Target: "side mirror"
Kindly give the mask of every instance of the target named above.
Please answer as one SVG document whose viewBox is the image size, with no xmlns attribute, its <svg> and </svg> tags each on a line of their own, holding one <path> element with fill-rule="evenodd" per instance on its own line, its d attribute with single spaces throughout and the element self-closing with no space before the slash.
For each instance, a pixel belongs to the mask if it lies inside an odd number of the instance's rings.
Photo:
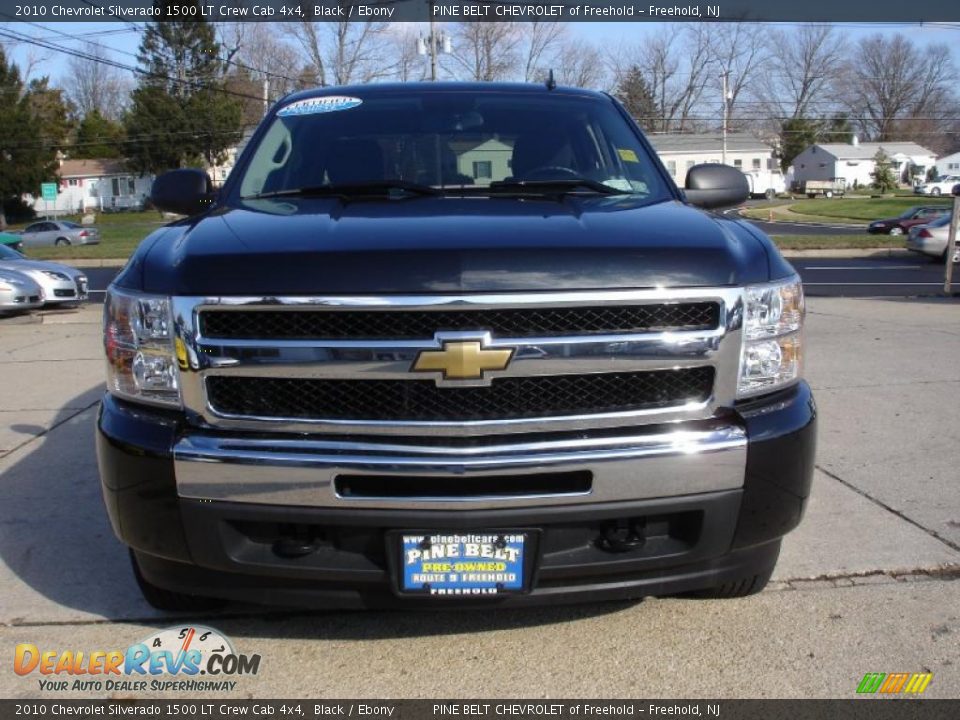
<svg viewBox="0 0 960 720">
<path fill-rule="evenodd" d="M 720 164 L 703 164 L 694 166 L 687 172 L 685 187 L 686 198 L 691 204 L 704 208 L 712 208 L 737 205 L 746 200 L 749 195 L 749 184 L 743 172 L 731 166 Z"/>
<path fill-rule="evenodd" d="M 160 210 L 190 216 L 203 212 L 209 208 L 215 198 L 211 179 L 205 171 L 193 168 L 172 170 L 156 178 L 152 186 L 151 199 L 154 205 Z"/>
</svg>

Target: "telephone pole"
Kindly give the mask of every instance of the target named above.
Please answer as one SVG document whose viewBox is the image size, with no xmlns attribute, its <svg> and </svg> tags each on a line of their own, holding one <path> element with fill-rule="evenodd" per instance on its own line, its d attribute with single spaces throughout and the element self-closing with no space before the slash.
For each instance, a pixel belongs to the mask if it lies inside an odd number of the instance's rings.
<svg viewBox="0 0 960 720">
<path fill-rule="evenodd" d="M 728 82 L 729 70 L 725 70 L 721 73 L 722 85 L 722 100 L 723 104 L 722 115 L 722 163 L 727 165 L 727 148 L 728 116 L 729 111 L 728 100 Z"/>
</svg>

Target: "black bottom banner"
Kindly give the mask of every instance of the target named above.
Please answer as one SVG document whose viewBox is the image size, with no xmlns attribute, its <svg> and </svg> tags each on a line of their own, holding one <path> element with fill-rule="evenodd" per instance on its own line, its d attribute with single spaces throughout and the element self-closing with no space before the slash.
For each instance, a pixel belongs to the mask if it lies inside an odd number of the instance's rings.
<svg viewBox="0 0 960 720">
<path fill-rule="evenodd" d="M 103 717 L 208 718 L 212 720 L 245 718 L 296 720 L 386 719 L 393 720 L 510 720 L 515 718 L 561 720 L 578 720 L 582 718 L 721 718 L 733 720 L 805 720 L 809 719 L 876 720 L 912 719 L 953 720 L 960 717 L 960 700 L 935 700 L 896 698 L 863 697 L 849 700 L 475 700 L 407 700 L 393 701 L 371 700 L 143 700 L 0 700 L 0 718 L 53 717 Z"/>
</svg>

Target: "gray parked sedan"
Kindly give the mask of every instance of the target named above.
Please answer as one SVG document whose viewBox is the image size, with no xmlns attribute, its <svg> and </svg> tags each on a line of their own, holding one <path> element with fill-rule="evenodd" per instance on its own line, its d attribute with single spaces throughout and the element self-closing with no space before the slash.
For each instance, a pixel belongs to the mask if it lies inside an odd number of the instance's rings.
<svg viewBox="0 0 960 720">
<path fill-rule="evenodd" d="M 22 233 L 23 242 L 25 247 L 58 246 L 98 244 L 100 240 L 99 230 L 92 226 L 83 226 L 67 221 L 40 221 L 27 226 Z"/>
<path fill-rule="evenodd" d="M 27 310 L 41 307 L 43 303 L 43 291 L 40 286 L 29 277 L 21 273 L 7 270 L 0 269 L 0 313 L 11 311 Z"/>
<path fill-rule="evenodd" d="M 0 246 L 0 272 L 11 271 L 27 276 L 42 287 L 44 304 L 78 304 L 88 299 L 88 280 L 85 274 L 69 266 L 53 262 L 31 260 L 11 248 Z"/>
<path fill-rule="evenodd" d="M 949 214 L 927 224 L 911 227 L 905 247 L 912 251 L 940 258 L 941 261 L 945 261 L 947 253 L 947 240 L 951 217 Z M 953 255 L 953 262 L 960 262 L 960 242 L 955 248 Z"/>
</svg>

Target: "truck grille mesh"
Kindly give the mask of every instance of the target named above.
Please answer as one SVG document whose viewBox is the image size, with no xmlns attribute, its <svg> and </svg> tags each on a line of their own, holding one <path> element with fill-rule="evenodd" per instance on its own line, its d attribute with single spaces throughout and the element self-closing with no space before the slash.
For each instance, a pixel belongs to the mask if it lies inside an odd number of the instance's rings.
<svg viewBox="0 0 960 720">
<path fill-rule="evenodd" d="M 640 372 L 498 378 L 488 387 L 437 387 L 432 380 L 334 380 L 225 376 L 209 376 L 206 385 L 210 405 L 217 413 L 244 417 L 387 421 L 464 421 L 516 419 L 616 412 L 663 408 L 707 400 L 712 390 L 714 371 L 712 366 Z"/>
<path fill-rule="evenodd" d="M 508 309 L 363 311 L 295 310 L 208 310 L 201 313 L 201 332 L 206 338 L 232 339 L 431 339 L 437 331 L 487 330 L 497 337 L 549 337 L 577 335 L 632 333 L 657 331 L 702 330 L 715 328 L 719 321 L 719 305 L 715 302 L 685 302 L 642 305 Z"/>
</svg>

